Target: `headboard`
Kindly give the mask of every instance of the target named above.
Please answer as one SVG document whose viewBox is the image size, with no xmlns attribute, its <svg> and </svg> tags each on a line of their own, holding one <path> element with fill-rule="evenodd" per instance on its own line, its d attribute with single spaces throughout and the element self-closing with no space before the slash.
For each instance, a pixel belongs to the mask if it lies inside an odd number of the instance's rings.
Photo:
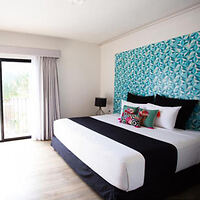
<svg viewBox="0 0 200 200">
<path fill-rule="evenodd" d="M 194 33 L 178 37 L 141 47 L 131 50 L 116 54 L 115 59 L 115 71 L 114 94 L 114 113 L 120 112 L 121 103 L 121 99 L 126 100 L 128 91 L 132 93 L 145 96 L 158 94 L 170 97 L 185 99 L 195 99 L 200 100 L 200 31 Z M 191 129 L 200 130 L 200 102 L 195 108 L 187 124 L 187 128 Z"/>
</svg>

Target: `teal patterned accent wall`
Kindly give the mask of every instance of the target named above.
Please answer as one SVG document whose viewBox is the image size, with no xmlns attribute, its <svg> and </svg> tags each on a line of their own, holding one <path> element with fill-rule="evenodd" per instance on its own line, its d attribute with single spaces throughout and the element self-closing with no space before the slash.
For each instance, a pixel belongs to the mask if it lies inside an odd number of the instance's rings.
<svg viewBox="0 0 200 200">
<path fill-rule="evenodd" d="M 120 113 L 121 99 L 126 100 L 128 92 L 144 96 L 160 94 L 169 97 L 185 99 L 196 99 L 200 100 L 200 31 L 194 33 L 170 39 L 171 40 L 164 41 L 157 43 L 116 54 L 115 62 L 116 64 L 115 71 L 114 94 L 114 113 Z M 200 130 L 200 102 L 195 108 L 187 124 L 187 128 L 190 129 Z"/>
</svg>

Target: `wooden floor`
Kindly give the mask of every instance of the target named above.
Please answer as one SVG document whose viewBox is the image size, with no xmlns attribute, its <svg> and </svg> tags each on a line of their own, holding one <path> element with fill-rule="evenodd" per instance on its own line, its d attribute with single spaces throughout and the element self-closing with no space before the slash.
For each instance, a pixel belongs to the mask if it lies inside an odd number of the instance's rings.
<svg viewBox="0 0 200 200">
<path fill-rule="evenodd" d="M 11 142 L 0 143 L 0 200 L 103 200 L 95 193 L 81 180 L 52 148 L 49 142 L 43 142 L 28 140 L 23 140 Z M 195 197 L 200 193 L 194 193 L 200 191 L 200 186 L 194 186 L 197 188 L 191 188 L 181 194 L 168 198 L 168 200 L 181 200 L 188 199 L 188 200 L 199 199 Z"/>
<path fill-rule="evenodd" d="M 50 145 L 50 142 L 43 142 L 27 140 L 20 140 L 22 141 L 17 141 L 2 143 L 0 143 L 0 200 L 100 200 L 101 198 L 95 193 L 83 182 L 80 179 L 66 164 L 58 154 L 54 151 Z"/>
</svg>

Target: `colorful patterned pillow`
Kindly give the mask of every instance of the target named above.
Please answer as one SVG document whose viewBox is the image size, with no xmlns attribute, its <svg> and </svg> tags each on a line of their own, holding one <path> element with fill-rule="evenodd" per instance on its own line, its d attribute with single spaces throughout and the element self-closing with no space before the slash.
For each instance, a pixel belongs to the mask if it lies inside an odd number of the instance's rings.
<svg viewBox="0 0 200 200">
<path fill-rule="evenodd" d="M 137 115 L 124 115 L 126 116 L 122 116 L 120 120 L 121 123 L 123 123 L 135 126 L 136 127 L 140 127 L 140 117 Z"/>
<path fill-rule="evenodd" d="M 140 127 L 140 122 L 141 118 L 138 114 L 137 116 L 138 110 L 139 107 L 130 107 L 125 105 L 123 108 L 123 112 L 121 118 L 120 117 L 120 122 L 135 126 L 136 127 Z"/>
<path fill-rule="evenodd" d="M 138 114 L 141 118 L 140 125 L 143 126 L 150 128 L 153 128 L 154 127 L 154 123 L 159 111 L 160 110 L 149 110 L 140 108 L 138 112 Z"/>
<path fill-rule="evenodd" d="M 131 114 L 133 115 L 134 114 L 138 114 L 139 107 L 135 107 L 124 105 L 123 110 L 122 116 L 124 112 L 124 114 Z"/>
</svg>

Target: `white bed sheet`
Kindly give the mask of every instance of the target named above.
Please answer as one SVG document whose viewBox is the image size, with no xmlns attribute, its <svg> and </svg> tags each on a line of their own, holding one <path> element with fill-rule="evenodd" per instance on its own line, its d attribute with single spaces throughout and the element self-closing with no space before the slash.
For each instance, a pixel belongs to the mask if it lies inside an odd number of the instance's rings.
<svg viewBox="0 0 200 200">
<path fill-rule="evenodd" d="M 111 139 L 97 133 L 66 118 L 54 121 L 54 133 L 57 138 L 74 154 L 83 162 L 108 182 L 118 188 L 125 191 L 130 191 L 138 188 L 142 186 L 144 182 L 145 160 L 142 154 L 130 148 Z M 178 159 L 176 172 L 180 171 L 196 164 L 200 163 L 200 132 L 194 131 L 174 129 L 175 130 L 169 130 L 161 128 L 149 129 L 144 127 L 138 128 L 118 122 L 119 114 L 108 114 L 110 115 L 94 116 L 92 117 L 99 120 L 143 135 L 173 144 L 178 149 Z"/>
</svg>

